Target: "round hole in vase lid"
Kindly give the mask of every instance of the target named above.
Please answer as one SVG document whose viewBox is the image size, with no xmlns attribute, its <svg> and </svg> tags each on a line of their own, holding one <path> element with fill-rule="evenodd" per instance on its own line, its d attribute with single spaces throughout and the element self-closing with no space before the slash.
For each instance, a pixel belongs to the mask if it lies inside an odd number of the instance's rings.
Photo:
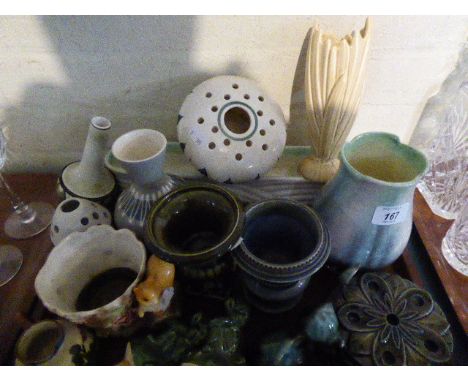
<svg viewBox="0 0 468 382">
<path fill-rule="evenodd" d="M 98 116 L 96 116 L 91 119 L 91 125 L 96 128 L 102 130 L 106 130 L 110 128 L 111 126 L 111 121 L 104 117 Z"/>
</svg>

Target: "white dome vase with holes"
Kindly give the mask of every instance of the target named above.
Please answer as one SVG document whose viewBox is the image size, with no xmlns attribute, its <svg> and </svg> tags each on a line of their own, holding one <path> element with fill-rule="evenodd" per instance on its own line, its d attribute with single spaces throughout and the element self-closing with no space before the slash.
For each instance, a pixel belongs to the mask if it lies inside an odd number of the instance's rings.
<svg viewBox="0 0 468 382">
<path fill-rule="evenodd" d="M 201 83 L 187 96 L 180 110 L 177 129 L 179 143 L 189 161 L 203 174 L 216 181 L 224 183 L 237 183 L 257 179 L 270 170 L 280 158 L 286 143 L 286 123 L 280 107 L 272 100 L 251 80 L 236 76 L 218 76 Z"/>
<path fill-rule="evenodd" d="M 112 221 L 112 217 L 109 211 L 104 207 L 96 203 L 86 199 L 76 198 L 70 198 L 61 202 L 57 207 L 53 216 L 50 231 L 51 242 L 56 246 L 69 235 L 74 232 L 85 232 L 89 227 L 97 225 L 110 225 Z"/>
</svg>

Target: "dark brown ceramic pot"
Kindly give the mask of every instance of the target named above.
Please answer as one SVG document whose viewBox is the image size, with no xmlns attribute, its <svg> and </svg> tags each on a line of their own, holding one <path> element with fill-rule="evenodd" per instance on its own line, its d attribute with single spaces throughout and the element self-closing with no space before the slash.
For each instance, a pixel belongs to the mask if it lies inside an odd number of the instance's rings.
<svg viewBox="0 0 468 382">
<path fill-rule="evenodd" d="M 161 198 L 152 208 L 147 218 L 145 230 L 145 242 L 150 252 L 167 261 L 178 265 L 185 275 L 191 278 L 200 279 L 214 278 L 220 274 L 226 266 L 225 257 L 238 242 L 242 231 L 244 218 L 242 206 L 232 194 L 220 186 L 209 184 L 190 184 L 182 186 Z"/>
</svg>

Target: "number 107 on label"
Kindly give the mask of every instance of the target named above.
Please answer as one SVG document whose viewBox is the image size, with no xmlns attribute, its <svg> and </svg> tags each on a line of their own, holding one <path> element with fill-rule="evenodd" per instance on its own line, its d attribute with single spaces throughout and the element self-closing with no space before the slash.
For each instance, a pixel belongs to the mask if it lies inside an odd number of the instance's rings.
<svg viewBox="0 0 468 382">
<path fill-rule="evenodd" d="M 409 203 L 405 203 L 405 204 L 397 206 L 378 206 L 375 210 L 372 220 L 372 223 L 376 225 L 388 225 L 397 224 L 405 221 L 408 216 L 409 209 L 410 207 Z"/>
</svg>

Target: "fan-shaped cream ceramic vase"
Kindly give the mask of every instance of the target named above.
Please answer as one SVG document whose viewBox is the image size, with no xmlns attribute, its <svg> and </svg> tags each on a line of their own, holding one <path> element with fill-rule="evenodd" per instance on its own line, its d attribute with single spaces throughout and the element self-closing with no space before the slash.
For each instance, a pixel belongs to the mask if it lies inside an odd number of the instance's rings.
<svg viewBox="0 0 468 382">
<path fill-rule="evenodd" d="M 309 122 L 309 132 L 314 153 L 301 161 L 298 170 L 304 178 L 317 182 L 325 182 L 332 178 L 337 172 L 339 165 L 338 155 L 348 135 L 356 117 L 363 86 L 364 72 L 368 54 L 371 26 L 370 20 L 367 19 L 364 29 L 340 39 L 333 35 L 323 33 L 318 26 L 311 29 L 307 55 L 305 79 L 305 93 L 306 111 Z"/>
</svg>

